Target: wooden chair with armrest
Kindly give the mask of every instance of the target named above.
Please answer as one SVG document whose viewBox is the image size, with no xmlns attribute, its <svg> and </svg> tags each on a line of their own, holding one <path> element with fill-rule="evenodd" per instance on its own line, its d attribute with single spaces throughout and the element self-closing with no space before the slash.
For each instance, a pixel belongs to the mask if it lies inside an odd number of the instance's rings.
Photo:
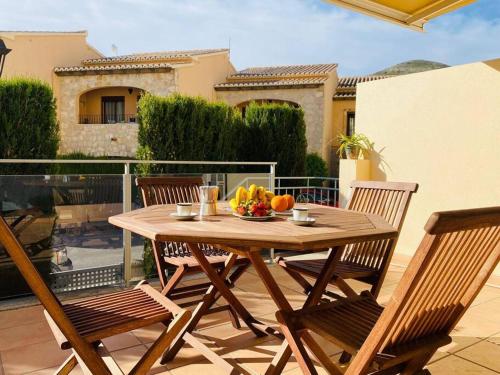
<svg viewBox="0 0 500 375">
<path fill-rule="evenodd" d="M 368 291 L 353 299 L 340 300 L 293 312 L 278 312 L 277 317 L 304 374 L 317 374 L 306 352 L 300 337 L 302 332 L 309 330 L 317 333 L 352 354 L 357 353 L 345 372 L 346 375 L 381 374 L 412 374 L 429 373 L 424 367 L 438 348 L 451 342 L 450 334 L 482 288 L 500 260 L 500 207 L 487 208 L 433 213 L 425 227 L 426 234 L 386 308 L 381 307 Z M 323 361 L 331 374 L 343 374 L 334 363 Z M 325 354 L 321 354 L 317 357 L 325 359 Z"/>
<path fill-rule="evenodd" d="M 162 289 L 162 294 L 173 300 L 179 300 L 199 296 L 203 296 L 212 284 L 208 282 L 193 282 L 187 286 L 178 286 L 186 276 L 203 273 L 202 268 L 185 243 L 175 242 L 166 242 L 152 241 L 153 251 Z M 173 204 L 190 202 L 195 204 L 200 202 L 199 187 L 204 183 L 201 177 L 170 177 L 144 177 L 136 179 L 136 184 L 139 188 L 145 208 L 152 205 Z M 198 244 L 212 267 L 219 271 L 224 268 L 230 254 L 225 251 L 206 244 Z M 242 257 L 238 257 L 235 264 L 235 269 L 226 279 L 230 286 L 234 286 L 235 283 L 250 265 L 250 261 Z M 238 316 L 228 304 L 204 311 L 204 314 L 214 313 L 225 309 L 229 312 L 231 321 L 234 327 L 240 328 Z M 198 304 L 200 300 L 194 300 L 179 304 L 181 306 Z M 173 274 L 169 276 L 169 270 L 176 269 Z M 214 299 L 212 304 L 218 300 Z"/>
<path fill-rule="evenodd" d="M 351 185 L 352 195 L 346 208 L 352 210 L 379 215 L 396 228 L 400 232 L 413 194 L 418 190 L 418 184 L 413 183 L 370 181 L 353 181 Z M 336 267 L 336 272 L 330 283 L 336 285 L 342 292 L 345 280 L 352 279 L 364 282 L 371 286 L 371 294 L 377 297 L 380 290 L 397 242 L 397 237 L 395 239 L 354 244 L 347 246 L 340 261 Z M 303 287 L 307 295 L 313 287 L 303 276 L 317 278 L 325 265 L 326 259 L 296 260 L 292 257 L 288 259 L 279 257 L 276 262 L 295 280 Z M 326 295 L 335 298 L 342 297 L 335 293 L 325 290 Z"/>
<path fill-rule="evenodd" d="M 71 349 L 72 353 L 56 372 L 56 374 L 68 374 L 79 364 L 85 374 L 98 375 L 123 374 L 102 343 L 102 339 L 158 323 L 162 323 L 166 326 L 165 330 L 128 374 L 146 374 L 156 361 L 189 321 L 191 313 L 179 307 L 147 284 L 139 284 L 136 288 L 73 303 L 61 304 L 37 271 L 9 226 L 0 216 L 0 241 L 25 280 L 44 307 L 47 320 L 61 349 Z"/>
</svg>

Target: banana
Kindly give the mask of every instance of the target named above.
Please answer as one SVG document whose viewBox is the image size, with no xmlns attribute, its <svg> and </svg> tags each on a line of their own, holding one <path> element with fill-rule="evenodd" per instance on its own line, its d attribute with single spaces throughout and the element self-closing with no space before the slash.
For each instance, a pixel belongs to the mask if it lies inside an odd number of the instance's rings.
<svg viewBox="0 0 500 375">
<path fill-rule="evenodd" d="M 266 199 L 265 192 L 265 188 L 263 186 L 259 186 L 257 190 L 257 194 L 259 201 L 264 201 L 265 197 Z"/>
<path fill-rule="evenodd" d="M 242 202 L 247 200 L 247 192 L 245 188 L 241 186 L 237 189 L 235 199 L 238 204 Z"/>
<path fill-rule="evenodd" d="M 237 198 L 234 198 L 230 200 L 230 205 L 233 211 L 236 211 L 239 204 L 236 199 Z"/>
<path fill-rule="evenodd" d="M 249 200 L 254 200 L 256 199 L 257 187 L 255 184 L 251 184 L 249 188 L 247 198 Z"/>
</svg>

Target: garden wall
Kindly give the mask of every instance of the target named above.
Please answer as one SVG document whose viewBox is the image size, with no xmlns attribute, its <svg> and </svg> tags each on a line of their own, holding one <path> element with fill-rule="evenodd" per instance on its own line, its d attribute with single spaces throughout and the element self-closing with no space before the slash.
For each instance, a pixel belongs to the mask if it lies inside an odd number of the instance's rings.
<svg viewBox="0 0 500 375">
<path fill-rule="evenodd" d="M 412 256 L 424 234 L 423 227 L 430 214 L 435 211 L 499 205 L 500 201 L 500 104 L 500 59 L 490 61 L 475 63 L 359 84 L 357 89 L 356 128 L 358 132 L 366 134 L 375 144 L 376 153 L 372 165 L 371 176 L 377 180 L 418 182 L 420 186 L 411 203 L 396 252 Z"/>
</svg>

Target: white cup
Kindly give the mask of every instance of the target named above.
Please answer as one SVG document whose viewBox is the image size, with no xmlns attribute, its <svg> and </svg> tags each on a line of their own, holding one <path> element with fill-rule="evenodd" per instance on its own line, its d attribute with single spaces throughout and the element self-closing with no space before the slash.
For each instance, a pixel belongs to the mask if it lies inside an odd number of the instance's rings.
<svg viewBox="0 0 500 375">
<path fill-rule="evenodd" d="M 192 211 L 192 203 L 177 203 L 177 215 L 180 216 L 187 216 L 191 215 Z"/>
<path fill-rule="evenodd" d="M 304 207 L 295 207 L 297 208 L 293 208 L 293 220 L 298 221 L 306 221 L 308 217 L 308 213 L 309 209 Z"/>
</svg>

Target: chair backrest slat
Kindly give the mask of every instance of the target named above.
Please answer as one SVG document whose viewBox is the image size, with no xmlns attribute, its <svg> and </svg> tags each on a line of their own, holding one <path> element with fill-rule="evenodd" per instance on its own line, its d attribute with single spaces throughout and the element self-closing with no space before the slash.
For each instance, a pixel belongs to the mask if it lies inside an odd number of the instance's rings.
<svg viewBox="0 0 500 375">
<path fill-rule="evenodd" d="M 425 228 L 427 232 L 387 306 L 349 368 L 346 374 L 357 374 L 364 373 L 377 353 L 392 351 L 396 348 L 430 337 L 449 334 L 471 304 L 494 270 L 500 259 L 500 207 L 434 213 L 430 218 Z"/>
<path fill-rule="evenodd" d="M 195 203 L 199 203 L 199 188 L 203 183 L 202 177 L 176 177 L 166 176 L 168 177 L 144 177 L 135 179 L 141 193 L 145 207 L 162 204 L 172 204 L 190 202 Z M 190 253 L 187 247 L 183 244 L 172 242 L 155 243 L 155 250 L 161 250 L 165 256 L 173 257 L 189 255 Z"/>
<path fill-rule="evenodd" d="M 137 178 L 136 183 L 140 190 L 143 198 L 144 205 L 146 206 L 162 204 L 173 204 L 187 202 L 199 203 L 199 188 L 203 183 L 203 179 L 200 177 L 144 177 L 142 178 Z"/>
<path fill-rule="evenodd" d="M 93 349 L 92 346 L 83 339 L 64 312 L 62 306 L 57 298 L 47 285 L 27 255 L 22 246 L 11 230 L 3 217 L 0 217 L 0 242 L 4 247 L 24 279 L 46 310 L 60 330 L 78 354 L 91 368 L 95 373 L 110 374 L 109 370 L 105 366 L 101 359 Z"/>
<path fill-rule="evenodd" d="M 352 190 L 352 195 L 347 205 L 346 209 L 379 215 L 396 228 L 400 232 L 407 212 L 412 194 L 417 191 L 418 187 L 417 183 L 388 182 L 374 181 L 355 181 L 351 184 Z M 382 270 L 387 264 L 392 255 L 392 251 L 396 244 L 397 239 L 355 244 L 348 246 L 344 252 L 342 260 L 346 262 L 367 266 L 375 270 Z"/>
</svg>

